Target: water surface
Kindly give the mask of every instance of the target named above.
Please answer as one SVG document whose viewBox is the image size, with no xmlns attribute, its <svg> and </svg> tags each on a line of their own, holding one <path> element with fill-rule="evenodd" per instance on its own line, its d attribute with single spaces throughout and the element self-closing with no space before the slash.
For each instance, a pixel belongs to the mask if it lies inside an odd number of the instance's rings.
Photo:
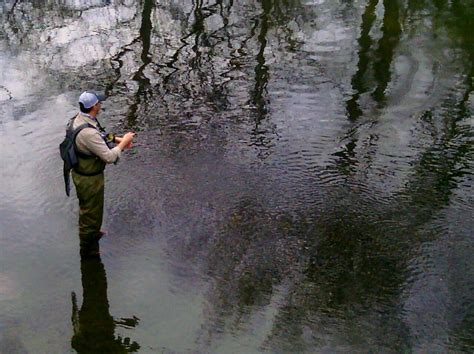
<svg viewBox="0 0 474 354">
<path fill-rule="evenodd" d="M 474 9 L 470 1 L 316 0 L 207 1 L 101 0 L 23 1 L 0 2 L 0 134 L 1 138 L 0 229 L 0 351 L 8 353 L 91 352 L 90 342 L 117 352 L 169 353 L 200 352 L 233 353 L 274 352 L 470 352 L 474 350 L 473 131 Z M 101 261 L 80 261 L 77 222 L 77 199 L 65 197 L 58 148 L 67 120 L 77 112 L 77 97 L 85 89 L 103 90 L 108 96 L 99 119 L 114 132 L 137 131 L 136 145 L 118 164 L 107 168 L 105 226 L 109 233 L 101 242 Z"/>
</svg>

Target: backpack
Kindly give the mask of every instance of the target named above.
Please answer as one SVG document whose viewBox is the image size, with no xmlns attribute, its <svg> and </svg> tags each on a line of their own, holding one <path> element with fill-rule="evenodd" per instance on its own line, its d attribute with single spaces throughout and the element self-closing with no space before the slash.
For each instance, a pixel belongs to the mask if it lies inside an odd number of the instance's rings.
<svg viewBox="0 0 474 354">
<path fill-rule="evenodd" d="M 75 139 L 78 133 L 85 128 L 90 127 L 96 129 L 91 124 L 85 123 L 73 129 L 73 124 L 75 117 L 70 119 L 67 125 L 65 138 L 59 146 L 60 154 L 64 164 L 63 169 L 63 174 L 64 178 L 66 195 L 69 196 L 70 194 L 70 171 L 79 164 L 78 153 L 76 149 Z"/>
</svg>

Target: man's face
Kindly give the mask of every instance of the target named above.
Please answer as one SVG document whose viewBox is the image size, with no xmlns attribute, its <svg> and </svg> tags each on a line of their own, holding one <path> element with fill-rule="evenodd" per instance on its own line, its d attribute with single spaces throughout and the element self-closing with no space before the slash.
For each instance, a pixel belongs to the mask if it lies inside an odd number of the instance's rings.
<svg viewBox="0 0 474 354">
<path fill-rule="evenodd" d="M 97 104 L 93 106 L 94 112 L 95 110 L 96 115 L 100 112 L 101 108 L 101 102 L 99 101 L 100 102 L 96 103 Z"/>
</svg>

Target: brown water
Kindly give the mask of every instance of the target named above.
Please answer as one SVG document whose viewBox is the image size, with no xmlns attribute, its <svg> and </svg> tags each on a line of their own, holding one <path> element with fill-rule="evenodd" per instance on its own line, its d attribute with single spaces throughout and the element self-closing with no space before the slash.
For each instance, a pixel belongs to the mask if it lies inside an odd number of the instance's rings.
<svg viewBox="0 0 474 354">
<path fill-rule="evenodd" d="M 473 6 L 471 1 L 321 0 L 203 1 L 101 0 L 0 1 L 2 25 L 0 35 L 0 353 L 118 352 L 135 351 L 145 353 L 364 352 L 469 352 L 474 351 L 473 130 Z M 85 89 L 102 90 L 109 96 L 99 119 L 113 132 L 137 131 L 137 143 L 118 164 L 107 168 L 105 227 L 109 233 L 101 242 L 101 261 L 80 261 L 77 222 L 77 199 L 65 197 L 58 149 L 67 119 L 76 113 L 78 95 Z"/>
</svg>

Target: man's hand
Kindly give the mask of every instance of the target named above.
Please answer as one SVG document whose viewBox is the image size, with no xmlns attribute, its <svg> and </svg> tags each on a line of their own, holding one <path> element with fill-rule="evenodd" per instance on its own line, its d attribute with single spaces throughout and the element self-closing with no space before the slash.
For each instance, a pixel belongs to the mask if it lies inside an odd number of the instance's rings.
<svg viewBox="0 0 474 354">
<path fill-rule="evenodd" d="M 132 142 L 135 135 L 135 133 L 129 132 L 122 137 L 116 137 L 115 140 L 119 143 L 118 146 L 121 150 L 123 150 L 127 148 L 131 148 L 132 146 Z"/>
</svg>

